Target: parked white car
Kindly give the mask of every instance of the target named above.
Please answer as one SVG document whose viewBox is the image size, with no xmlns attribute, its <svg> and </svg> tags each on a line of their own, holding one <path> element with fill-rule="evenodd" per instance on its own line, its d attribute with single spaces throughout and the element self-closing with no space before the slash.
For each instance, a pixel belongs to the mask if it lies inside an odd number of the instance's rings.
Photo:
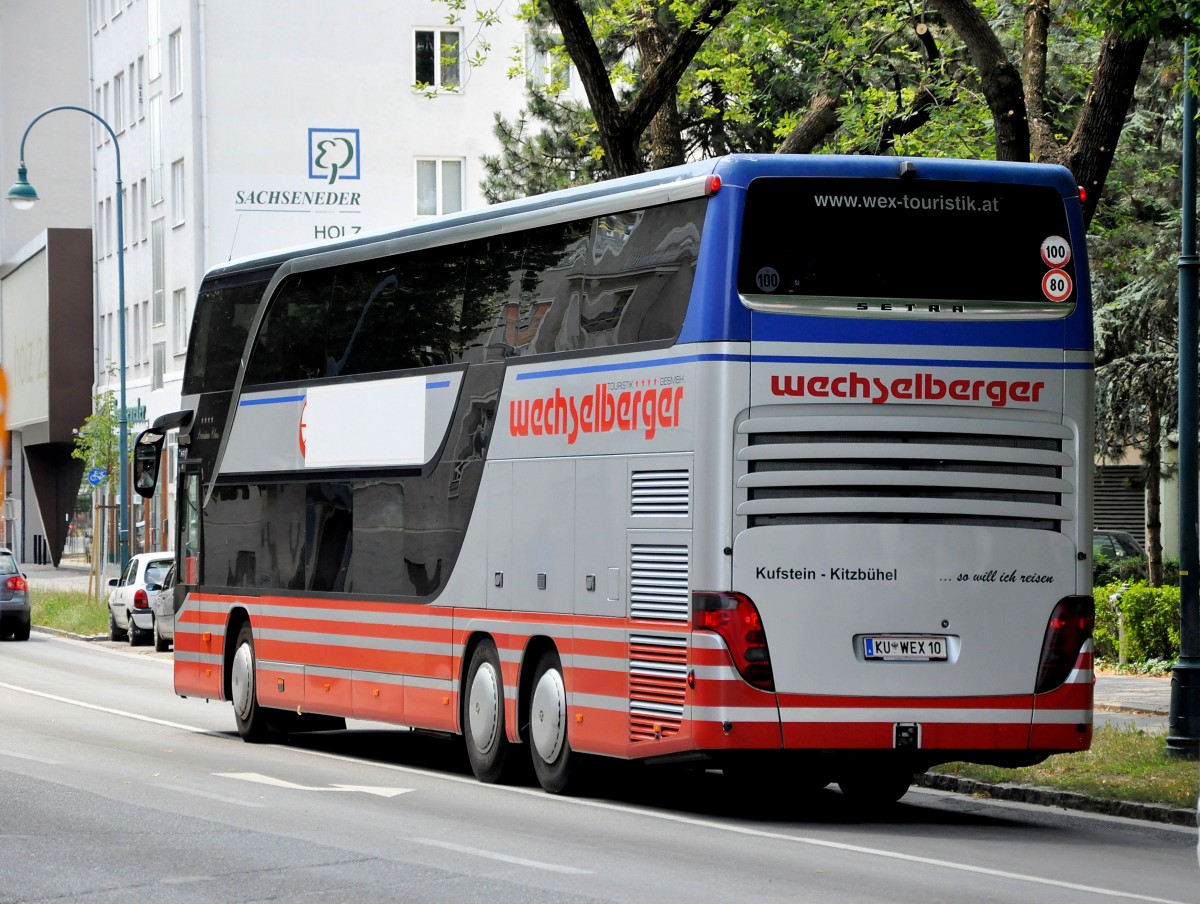
<svg viewBox="0 0 1200 904">
<path fill-rule="evenodd" d="M 153 617 L 153 635 L 155 651 L 165 652 L 173 646 L 174 629 L 175 566 L 173 562 L 157 591 L 151 593 Z M 147 586 L 148 593 L 157 585 L 151 584 Z"/>
<path fill-rule="evenodd" d="M 149 638 L 153 628 L 154 615 L 151 605 L 151 593 L 157 591 L 174 561 L 173 553 L 168 552 L 139 553 L 129 560 L 120 578 L 110 580 L 109 585 L 113 588 L 108 599 L 109 615 L 109 636 L 111 640 L 128 639 L 130 645 L 136 645 Z M 154 585 L 155 591 L 148 591 L 147 585 Z"/>
</svg>

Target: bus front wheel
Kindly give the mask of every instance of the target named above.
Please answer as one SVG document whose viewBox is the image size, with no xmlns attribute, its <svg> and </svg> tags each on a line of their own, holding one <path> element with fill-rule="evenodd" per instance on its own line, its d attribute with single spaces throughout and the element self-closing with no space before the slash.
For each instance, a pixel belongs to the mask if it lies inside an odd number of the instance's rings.
<svg viewBox="0 0 1200 904">
<path fill-rule="evenodd" d="M 542 655 L 535 669 L 530 698 L 529 715 L 529 743 L 534 770 L 540 785 L 549 793 L 563 793 L 571 787 L 576 776 L 576 757 L 572 752 L 568 739 L 567 702 L 560 658 L 552 649 Z"/>
<path fill-rule="evenodd" d="M 473 773 L 481 782 L 492 783 L 501 781 L 506 775 L 510 745 L 506 735 L 504 712 L 504 688 L 499 656 L 493 643 L 488 639 L 477 645 L 471 658 L 466 681 L 466 695 L 463 725 L 468 757 Z"/>
<path fill-rule="evenodd" d="M 252 628 L 248 621 L 241 626 L 236 639 L 230 678 L 230 693 L 239 735 L 247 742 L 255 743 L 265 740 L 270 732 L 266 711 L 258 703 L 256 693 L 256 663 Z"/>
</svg>

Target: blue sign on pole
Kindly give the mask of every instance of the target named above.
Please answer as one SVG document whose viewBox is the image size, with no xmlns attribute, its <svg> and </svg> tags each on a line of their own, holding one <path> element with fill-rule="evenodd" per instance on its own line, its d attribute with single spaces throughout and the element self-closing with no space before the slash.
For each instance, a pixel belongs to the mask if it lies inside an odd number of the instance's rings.
<svg viewBox="0 0 1200 904">
<path fill-rule="evenodd" d="M 107 476 L 107 471 L 102 468 L 94 468 L 89 470 L 88 475 L 88 481 L 91 486 L 96 486 L 105 480 Z"/>
</svg>

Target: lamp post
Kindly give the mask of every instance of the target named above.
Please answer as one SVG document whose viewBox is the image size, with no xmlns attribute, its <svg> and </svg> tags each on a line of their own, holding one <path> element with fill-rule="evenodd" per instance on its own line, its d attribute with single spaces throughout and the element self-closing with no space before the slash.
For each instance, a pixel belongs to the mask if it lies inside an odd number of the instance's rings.
<svg viewBox="0 0 1200 904">
<path fill-rule="evenodd" d="M 62 110 L 73 110 L 89 115 L 102 125 L 111 136 L 116 157 L 116 212 L 117 234 L 119 366 L 120 370 L 119 393 L 119 505 L 118 548 L 119 564 L 122 569 L 128 558 L 128 495 L 126 365 L 123 210 L 120 146 L 115 132 L 106 120 L 87 108 L 74 105 L 58 105 L 50 108 L 37 115 L 26 128 L 21 140 L 17 180 L 7 192 L 6 198 L 17 210 L 29 210 L 38 199 L 37 192 L 28 181 L 25 160 L 25 143 L 30 131 L 36 123 L 49 114 Z"/>
<path fill-rule="evenodd" d="M 1181 253 L 1179 259 L 1179 471 L 1180 567 L 1180 655 L 1173 669 L 1166 749 L 1169 755 L 1192 759 L 1200 757 L 1200 538 L 1198 534 L 1198 489 L 1200 485 L 1200 465 L 1197 458 L 1197 372 L 1198 350 L 1197 271 L 1200 267 L 1196 244 L 1196 94 L 1190 87 L 1193 48 L 1184 42 L 1184 93 L 1182 135 L 1182 212 Z"/>
</svg>

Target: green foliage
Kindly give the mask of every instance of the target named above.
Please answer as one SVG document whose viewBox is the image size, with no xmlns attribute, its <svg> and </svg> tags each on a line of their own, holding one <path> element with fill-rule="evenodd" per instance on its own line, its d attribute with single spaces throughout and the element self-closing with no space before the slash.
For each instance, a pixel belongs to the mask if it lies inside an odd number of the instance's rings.
<svg viewBox="0 0 1200 904">
<path fill-rule="evenodd" d="M 1180 591 L 1177 586 L 1151 587 L 1143 581 L 1132 583 L 1125 590 L 1119 582 L 1095 587 L 1096 623 L 1094 637 L 1097 655 L 1104 659 L 1116 661 L 1119 657 L 1119 636 L 1117 608 L 1125 615 L 1126 658 L 1131 661 L 1174 660 L 1178 655 L 1180 639 L 1179 633 Z"/>
<path fill-rule="evenodd" d="M 119 417 L 117 399 L 110 389 L 93 395 L 93 413 L 86 417 L 83 425 L 75 431 L 73 457 L 84 462 L 86 468 L 103 468 L 109 475 L 117 473 L 119 456 Z"/>
<path fill-rule="evenodd" d="M 1122 34 L 1133 37 L 1168 38 L 1200 37 L 1200 11 L 1196 7 L 1195 0 L 1090 0 L 1086 7 L 1089 14 L 1097 21 L 1111 25 Z"/>
<path fill-rule="evenodd" d="M 1115 559 L 1100 555 L 1096 555 L 1093 568 L 1093 585 L 1098 586 L 1112 584 L 1130 583 L 1149 580 L 1148 561 L 1144 556 L 1129 556 Z M 1174 558 L 1164 558 L 1162 584 L 1179 586 L 1179 561 Z"/>
</svg>

